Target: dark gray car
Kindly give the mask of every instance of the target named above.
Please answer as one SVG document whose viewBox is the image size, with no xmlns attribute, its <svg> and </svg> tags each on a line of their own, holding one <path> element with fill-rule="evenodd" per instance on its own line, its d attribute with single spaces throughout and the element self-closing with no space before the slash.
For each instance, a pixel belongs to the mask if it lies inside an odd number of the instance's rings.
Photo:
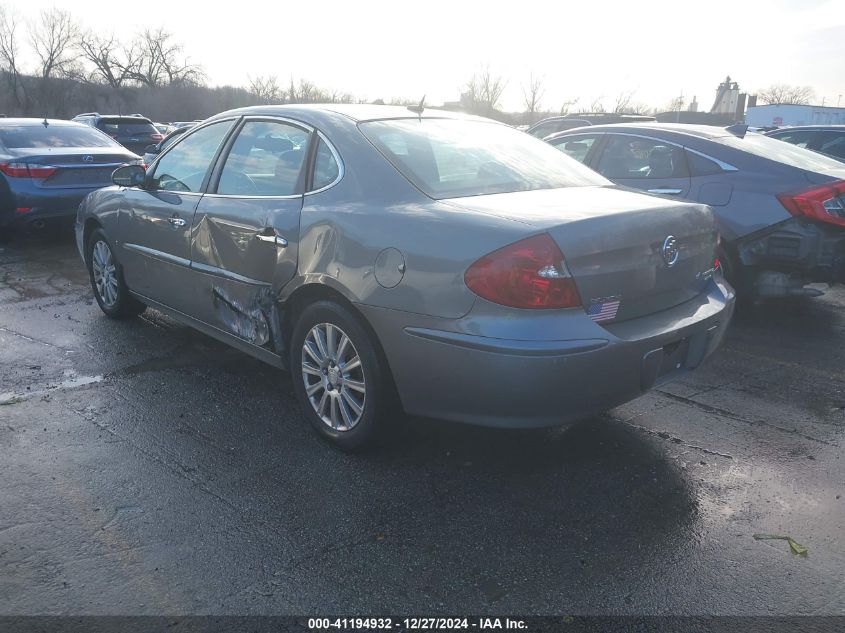
<svg viewBox="0 0 845 633">
<path fill-rule="evenodd" d="M 845 125 L 810 125 L 787 127 L 765 132 L 766 136 L 780 140 L 824 154 L 841 162 L 845 162 Z"/>
<path fill-rule="evenodd" d="M 845 282 L 845 165 L 817 153 L 750 132 L 741 127 L 724 129 L 708 126 L 649 123 L 633 125 L 608 125 L 572 130 L 549 137 L 546 141 L 618 184 L 660 195 L 709 204 L 716 214 L 722 239 L 720 262 L 740 294 L 767 296 L 816 295 L 821 291 L 803 286 L 811 282 Z"/>
<path fill-rule="evenodd" d="M 116 186 L 93 193 L 79 209 L 76 237 L 99 305 L 109 317 L 131 316 L 151 305 L 274 366 L 290 369 L 304 415 L 323 436 L 348 449 L 363 444 L 389 418 L 389 407 L 396 402 L 415 415 L 504 427 L 560 425 L 618 405 L 699 365 L 717 347 L 733 312 L 734 293 L 714 267 L 716 229 L 710 208 L 625 191 L 533 137 L 492 121 L 435 111 L 417 115 L 404 108 L 379 106 L 276 106 L 240 109 L 215 116 L 184 135 L 144 171 L 135 165 L 115 172 Z"/>
</svg>

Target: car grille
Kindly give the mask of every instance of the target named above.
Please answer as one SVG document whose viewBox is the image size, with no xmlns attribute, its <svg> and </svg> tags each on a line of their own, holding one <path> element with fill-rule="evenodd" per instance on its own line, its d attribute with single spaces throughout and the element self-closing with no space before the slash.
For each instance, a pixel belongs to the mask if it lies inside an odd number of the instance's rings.
<svg viewBox="0 0 845 633">
<path fill-rule="evenodd" d="M 111 177 L 115 168 L 110 166 L 101 168 L 65 169 L 61 169 L 54 174 L 43 183 L 43 186 L 48 187 L 87 186 L 94 186 L 98 185 L 105 186 L 111 184 Z"/>
</svg>

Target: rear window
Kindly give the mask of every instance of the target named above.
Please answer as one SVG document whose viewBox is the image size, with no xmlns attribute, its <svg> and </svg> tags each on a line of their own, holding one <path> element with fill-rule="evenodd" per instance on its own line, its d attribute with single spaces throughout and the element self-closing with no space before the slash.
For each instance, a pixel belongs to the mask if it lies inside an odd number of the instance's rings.
<svg viewBox="0 0 845 633">
<path fill-rule="evenodd" d="M 150 123 L 134 121 L 102 119 L 97 126 L 111 136 L 139 136 L 144 135 L 157 134 L 158 130 Z"/>
<path fill-rule="evenodd" d="M 5 126 L 0 127 L 0 144 L 10 149 L 51 148 L 90 147 L 114 147 L 119 145 L 97 130 L 83 125 L 54 125 L 44 126 L 39 124 L 35 125 Z"/>
<path fill-rule="evenodd" d="M 608 181 L 551 146 L 529 135 L 504 125 L 490 122 L 441 119 L 398 119 L 360 123 L 359 127 L 365 135 L 404 176 L 428 196 L 436 199 L 576 186 L 609 185 Z"/>
<path fill-rule="evenodd" d="M 773 138 L 759 134 L 749 132 L 742 138 L 731 136 L 717 137 L 712 140 L 739 150 L 782 163 L 812 171 L 824 171 L 830 169 L 841 170 L 842 166 L 840 162 L 804 148 Z"/>
</svg>

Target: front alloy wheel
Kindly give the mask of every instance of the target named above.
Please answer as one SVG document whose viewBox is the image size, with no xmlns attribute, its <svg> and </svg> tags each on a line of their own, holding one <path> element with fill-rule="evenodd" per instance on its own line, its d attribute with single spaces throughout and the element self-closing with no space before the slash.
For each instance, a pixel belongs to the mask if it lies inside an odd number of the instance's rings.
<svg viewBox="0 0 845 633">
<path fill-rule="evenodd" d="M 124 318 L 134 316 L 142 312 L 146 306 L 131 295 L 124 281 L 121 267 L 103 230 L 98 228 L 91 235 L 87 242 L 86 258 L 92 289 L 98 304 L 104 313 L 111 318 Z"/>
<path fill-rule="evenodd" d="M 118 294 L 118 283 L 115 264 L 110 247 L 104 240 L 100 239 L 93 244 L 92 253 L 92 267 L 94 286 L 101 302 L 108 308 L 113 308 L 117 300 Z"/>
</svg>

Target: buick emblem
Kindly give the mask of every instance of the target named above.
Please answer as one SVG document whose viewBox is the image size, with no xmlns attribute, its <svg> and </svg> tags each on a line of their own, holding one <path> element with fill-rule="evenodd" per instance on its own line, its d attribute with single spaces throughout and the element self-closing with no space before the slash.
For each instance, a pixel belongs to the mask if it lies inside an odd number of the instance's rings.
<svg viewBox="0 0 845 633">
<path fill-rule="evenodd" d="M 673 267 L 677 262 L 679 258 L 680 252 L 677 240 L 674 236 L 670 235 L 666 237 L 661 250 L 662 257 L 667 267 Z"/>
<path fill-rule="evenodd" d="M 84 155 L 81 159 L 85 162 L 93 162 L 94 158 L 92 155 Z"/>
</svg>

